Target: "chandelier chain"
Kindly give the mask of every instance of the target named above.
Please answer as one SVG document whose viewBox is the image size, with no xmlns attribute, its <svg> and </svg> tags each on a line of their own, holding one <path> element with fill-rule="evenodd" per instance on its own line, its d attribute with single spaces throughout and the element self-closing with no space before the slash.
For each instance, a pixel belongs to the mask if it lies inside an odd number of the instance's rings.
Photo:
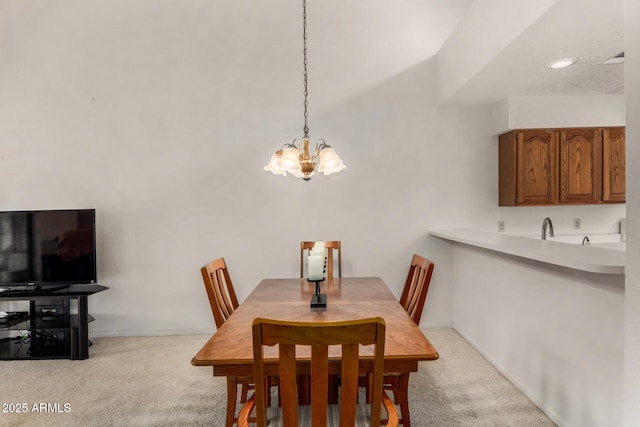
<svg viewBox="0 0 640 427">
<path fill-rule="evenodd" d="M 309 129 L 308 124 L 308 90 L 307 51 L 307 25 L 306 4 L 306 0 L 303 0 L 303 60 L 304 70 L 303 74 L 304 80 L 304 126 L 303 130 L 304 134 L 304 138 L 308 138 Z"/>
</svg>

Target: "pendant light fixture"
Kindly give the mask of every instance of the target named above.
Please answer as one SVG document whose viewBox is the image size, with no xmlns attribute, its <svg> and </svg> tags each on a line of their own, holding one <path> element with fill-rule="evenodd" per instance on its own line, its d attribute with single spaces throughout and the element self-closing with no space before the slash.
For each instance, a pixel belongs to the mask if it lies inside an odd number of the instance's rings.
<svg viewBox="0 0 640 427">
<path fill-rule="evenodd" d="M 333 149 L 323 139 L 319 140 L 312 155 L 309 151 L 308 103 L 307 41 L 306 0 L 303 0 L 303 58 L 304 70 L 303 74 L 304 80 L 304 124 L 302 142 L 303 140 L 302 152 L 297 138 L 290 143 L 286 144 L 272 156 L 269 162 L 264 169 L 273 173 L 285 176 L 289 173 L 308 182 L 315 173 L 317 160 L 319 160 L 317 170 L 325 175 L 329 175 L 347 168 Z"/>
</svg>

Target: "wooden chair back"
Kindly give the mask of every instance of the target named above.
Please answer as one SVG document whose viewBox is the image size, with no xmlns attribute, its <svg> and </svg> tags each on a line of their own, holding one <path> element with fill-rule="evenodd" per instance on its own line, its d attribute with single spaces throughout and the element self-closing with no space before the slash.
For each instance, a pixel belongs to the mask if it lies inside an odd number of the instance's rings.
<svg viewBox="0 0 640 427">
<path fill-rule="evenodd" d="M 220 328 L 231 314 L 235 311 L 239 304 L 223 257 L 210 262 L 200 269 L 217 328 Z"/>
<path fill-rule="evenodd" d="M 374 345 L 373 376 L 373 385 L 371 399 L 371 426 L 380 426 L 382 398 L 382 379 L 384 364 L 385 324 L 381 317 L 349 321 L 327 323 L 307 322 L 309 323 L 278 321 L 259 318 L 253 321 L 254 378 L 264 378 L 264 369 L 263 346 L 279 345 L 279 388 L 282 405 L 282 419 L 285 427 L 298 426 L 298 399 L 295 349 L 297 345 L 311 346 L 311 418 L 313 427 L 324 427 L 328 425 L 327 416 L 328 385 L 329 371 L 328 350 L 330 345 L 342 345 L 342 353 L 340 412 L 340 426 L 355 426 L 359 372 L 359 345 Z M 264 387 L 256 387 L 255 397 L 257 427 L 266 427 L 266 399 Z M 387 397 L 391 410 L 395 412 L 395 408 Z"/>
<path fill-rule="evenodd" d="M 334 251 L 337 251 L 337 257 L 338 277 L 341 277 L 341 241 L 324 241 L 325 245 L 327 261 L 327 277 L 333 277 L 334 271 Z M 300 247 L 300 278 L 304 278 L 304 269 L 305 251 L 307 251 L 307 255 L 316 242 L 314 241 L 302 241 Z"/>
<path fill-rule="evenodd" d="M 421 256 L 414 254 L 400 301 L 400 303 L 417 325 L 419 325 L 423 310 L 434 267 L 433 262 Z"/>
</svg>

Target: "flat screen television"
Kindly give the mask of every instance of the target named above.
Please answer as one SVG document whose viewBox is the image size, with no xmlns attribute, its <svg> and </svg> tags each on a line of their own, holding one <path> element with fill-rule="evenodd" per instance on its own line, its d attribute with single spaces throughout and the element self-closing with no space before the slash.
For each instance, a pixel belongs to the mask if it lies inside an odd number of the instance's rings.
<svg viewBox="0 0 640 427">
<path fill-rule="evenodd" d="M 58 289 L 71 284 L 97 283 L 95 209 L 72 210 L 61 210 L 6 211 L 0 213 L 0 286 L 0 290 L 49 289 Z"/>
</svg>

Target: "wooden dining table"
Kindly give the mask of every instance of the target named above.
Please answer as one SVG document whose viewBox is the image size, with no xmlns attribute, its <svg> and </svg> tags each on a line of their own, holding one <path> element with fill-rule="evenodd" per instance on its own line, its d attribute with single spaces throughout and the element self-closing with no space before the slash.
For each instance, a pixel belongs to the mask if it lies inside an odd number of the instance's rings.
<svg viewBox="0 0 640 427">
<path fill-rule="evenodd" d="M 321 282 L 321 292 L 327 294 L 327 304 L 325 309 L 311 309 L 310 302 L 316 286 L 305 279 L 264 279 L 204 345 L 191 361 L 194 366 L 213 366 L 213 375 L 218 376 L 253 376 L 252 322 L 256 317 L 301 322 L 329 322 L 359 319 L 380 316 L 385 320 L 386 328 L 384 367 L 385 373 L 404 373 L 417 372 L 419 362 L 438 359 L 439 354 L 420 329 L 409 316 L 380 277 L 355 277 L 351 278 L 328 278 Z M 264 347 L 265 375 L 278 376 L 278 348 L 274 347 Z M 373 350 L 371 346 L 362 346 L 360 350 L 360 373 L 372 372 Z M 310 351 L 303 347 L 296 350 L 299 374 L 308 374 L 310 370 Z M 340 346 L 331 346 L 329 373 L 340 374 Z"/>
</svg>

